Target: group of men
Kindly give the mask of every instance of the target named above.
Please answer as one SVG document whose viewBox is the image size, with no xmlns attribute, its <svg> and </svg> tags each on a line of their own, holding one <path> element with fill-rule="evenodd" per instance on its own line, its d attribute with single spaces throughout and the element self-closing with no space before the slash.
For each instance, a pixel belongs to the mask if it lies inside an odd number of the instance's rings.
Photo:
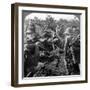
<svg viewBox="0 0 90 90">
<path fill-rule="evenodd" d="M 33 38 L 30 39 L 26 42 L 28 43 L 25 51 L 24 52 L 24 76 L 27 77 L 31 77 L 35 76 L 35 73 L 39 71 L 37 70 L 41 70 L 44 69 L 46 65 L 50 65 L 50 63 L 54 61 L 55 59 L 57 63 L 56 64 L 55 69 L 57 65 L 58 68 L 60 66 L 58 66 L 62 59 L 63 63 L 63 64 L 66 70 L 67 68 L 67 70 L 62 72 L 64 72 L 64 75 L 69 75 L 80 74 L 80 70 L 79 66 L 80 62 L 80 41 L 78 36 L 80 36 L 79 33 L 75 36 L 75 32 L 78 31 L 78 32 L 80 31 L 76 29 L 78 28 L 74 26 L 72 27 L 70 27 L 65 29 L 64 26 L 65 25 L 60 25 L 62 26 L 57 26 L 55 31 L 53 31 L 50 29 L 46 29 L 43 33 L 42 37 L 38 36 L 39 35 L 34 32 L 32 33 L 33 37 Z M 47 74 L 50 75 L 54 75 L 51 73 Z M 75 48 L 79 47 L 78 48 L 78 49 Z M 63 32 L 60 31 L 62 30 Z M 75 45 L 76 43 L 76 47 Z M 77 54 L 78 52 L 78 56 Z M 55 75 L 57 75 L 56 73 Z M 29 36 L 30 38 L 30 35 Z"/>
</svg>

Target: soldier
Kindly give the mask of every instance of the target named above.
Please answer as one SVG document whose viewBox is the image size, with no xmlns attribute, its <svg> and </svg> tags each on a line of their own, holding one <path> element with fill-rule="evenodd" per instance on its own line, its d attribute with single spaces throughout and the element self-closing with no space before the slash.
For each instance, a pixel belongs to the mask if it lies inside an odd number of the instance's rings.
<svg viewBox="0 0 90 90">
<path fill-rule="evenodd" d="M 28 77 L 28 76 L 32 77 L 35 72 L 35 67 L 37 66 L 39 58 L 39 49 L 37 43 L 38 45 L 38 37 L 36 32 L 35 31 L 35 27 L 33 23 L 31 23 L 30 26 L 28 26 L 26 34 L 27 39 L 27 43 L 26 48 L 24 52 L 24 59 L 25 57 L 24 64 L 24 76 Z"/>
<path fill-rule="evenodd" d="M 66 45 L 65 48 L 65 53 L 66 51 L 65 56 L 67 63 L 67 67 L 70 75 L 73 74 L 79 74 L 80 72 L 79 67 L 79 65 L 80 61 L 79 63 L 80 59 L 81 58 L 77 58 L 75 57 L 80 56 L 80 54 L 79 50 L 76 51 L 76 55 L 75 53 L 75 49 L 78 48 L 74 45 L 77 44 L 78 45 L 81 43 L 76 43 L 78 39 L 76 38 L 80 35 L 77 33 L 76 27 L 72 27 L 74 28 L 67 28 L 65 32 L 64 33 L 66 36 L 69 35 L 69 39 L 68 37 L 65 45 Z M 72 33 L 70 33 L 70 30 L 72 30 Z M 78 52 L 78 56 L 77 54 Z M 75 32 L 76 32 L 76 33 L 75 34 Z M 80 48 L 80 47 L 79 46 L 79 48 Z"/>
</svg>

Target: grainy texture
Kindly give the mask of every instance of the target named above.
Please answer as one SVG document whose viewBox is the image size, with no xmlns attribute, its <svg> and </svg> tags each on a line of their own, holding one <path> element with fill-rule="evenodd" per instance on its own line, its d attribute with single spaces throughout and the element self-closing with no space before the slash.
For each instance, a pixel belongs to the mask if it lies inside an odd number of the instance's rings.
<svg viewBox="0 0 90 90">
<path fill-rule="evenodd" d="M 30 12 L 28 10 L 28 13 L 23 11 L 23 14 L 27 15 L 25 16 L 24 17 L 24 54 L 24 76 L 27 77 L 37 77 L 56 76 L 73 75 L 80 75 L 80 66 L 79 68 L 80 62 L 80 15 L 74 14 L 63 14 L 58 13 L 52 14 L 48 12 L 49 13 L 42 12 L 44 13 Z M 25 14 L 26 13 L 28 14 Z"/>
</svg>

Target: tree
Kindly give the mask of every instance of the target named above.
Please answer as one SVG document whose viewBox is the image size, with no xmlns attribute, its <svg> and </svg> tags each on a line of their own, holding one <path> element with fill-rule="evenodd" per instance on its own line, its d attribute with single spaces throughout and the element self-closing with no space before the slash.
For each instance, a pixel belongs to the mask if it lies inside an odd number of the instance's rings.
<svg viewBox="0 0 90 90">
<path fill-rule="evenodd" d="M 55 32 L 56 24 L 56 20 L 54 20 L 54 18 L 49 15 L 47 16 L 45 21 L 46 21 L 47 28 L 50 29 L 54 30 Z"/>
</svg>

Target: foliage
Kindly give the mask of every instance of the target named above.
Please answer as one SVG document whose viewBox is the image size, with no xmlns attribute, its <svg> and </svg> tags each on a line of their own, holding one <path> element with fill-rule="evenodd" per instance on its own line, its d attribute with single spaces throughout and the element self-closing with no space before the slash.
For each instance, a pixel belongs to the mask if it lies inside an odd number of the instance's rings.
<svg viewBox="0 0 90 90">
<path fill-rule="evenodd" d="M 76 65 L 78 66 L 80 59 L 79 55 L 80 53 L 80 33 L 80 26 L 79 21 L 72 20 L 70 21 L 65 20 L 67 19 L 54 20 L 54 18 L 50 16 L 47 16 L 45 20 L 41 20 L 36 17 L 33 19 L 29 19 L 31 20 L 26 21 L 25 25 L 24 42 L 25 43 L 24 46 L 25 50 L 24 51 L 24 76 L 26 77 L 30 76 L 29 77 L 49 76 L 54 76 L 69 75 L 76 74 L 80 71 L 75 70 L 74 66 Z M 75 48 L 79 47 L 78 48 L 78 49 Z M 78 54 L 78 55 L 76 54 L 77 52 Z M 76 61 L 78 62 L 73 62 Z M 78 72 L 73 72 L 76 71 Z M 71 49 L 72 47 L 72 51 Z"/>
</svg>

